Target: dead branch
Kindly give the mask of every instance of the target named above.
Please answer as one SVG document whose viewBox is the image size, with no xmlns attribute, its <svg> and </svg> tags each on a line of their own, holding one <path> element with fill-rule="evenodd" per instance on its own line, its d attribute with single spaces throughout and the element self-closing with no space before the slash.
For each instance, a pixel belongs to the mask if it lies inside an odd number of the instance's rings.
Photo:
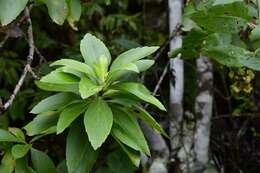
<svg viewBox="0 0 260 173">
<path fill-rule="evenodd" d="M 29 51 L 27 58 L 27 62 L 25 66 L 22 74 L 18 82 L 13 91 L 13 93 L 10 97 L 5 104 L 1 104 L 0 108 L 1 107 L 4 110 L 8 109 L 12 104 L 16 96 L 20 90 L 28 73 L 28 72 L 32 74 L 34 78 L 36 76 L 31 69 L 31 64 L 33 60 L 35 48 L 34 43 L 33 33 L 32 22 L 30 16 L 30 10 L 27 6 L 24 11 L 24 15 L 28 24 L 28 29 L 27 33 L 28 37 Z"/>
</svg>

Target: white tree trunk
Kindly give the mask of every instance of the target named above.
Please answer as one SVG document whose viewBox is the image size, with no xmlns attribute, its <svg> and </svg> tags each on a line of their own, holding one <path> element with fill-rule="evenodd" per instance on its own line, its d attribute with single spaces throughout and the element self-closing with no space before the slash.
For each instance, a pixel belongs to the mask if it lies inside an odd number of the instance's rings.
<svg viewBox="0 0 260 173">
<path fill-rule="evenodd" d="M 170 86 L 170 125 L 171 147 L 172 151 L 171 155 L 176 157 L 179 159 L 180 163 L 179 167 L 184 173 L 188 172 L 189 168 L 189 156 L 190 150 L 192 145 L 191 144 L 190 137 L 185 136 L 183 133 L 183 107 L 182 103 L 184 90 L 184 69 L 183 60 L 180 59 L 180 54 L 178 57 L 170 61 L 170 71 L 171 75 Z M 184 1 L 182 0 L 168 0 L 169 8 L 169 24 L 171 33 L 176 30 L 181 23 L 182 13 Z M 178 48 L 182 47 L 182 40 L 181 35 L 176 35 L 170 43 L 170 47 L 171 51 Z M 194 135 L 190 135 L 191 137 Z"/>
<path fill-rule="evenodd" d="M 196 98 L 195 108 L 197 120 L 196 129 L 194 137 L 194 144 L 195 160 L 195 164 L 192 170 L 192 172 L 203 172 L 207 165 L 209 160 L 209 150 L 210 132 L 213 103 L 213 81 L 212 64 L 207 57 L 201 57 L 196 60 L 197 67 L 198 81 L 198 94 Z"/>
<path fill-rule="evenodd" d="M 173 149 L 177 149 L 175 148 L 179 146 L 179 140 L 180 140 L 178 136 L 180 127 L 180 122 L 182 121 L 183 117 L 183 110 L 182 103 L 184 88 L 184 77 L 183 60 L 181 60 L 179 56 L 177 58 L 170 60 L 170 72 L 171 76 L 170 85 L 170 114 L 171 118 L 170 125 L 170 134 L 172 138 L 171 142 L 172 148 Z M 169 8 L 169 23 L 170 35 L 174 30 L 175 32 L 177 28 L 181 23 L 182 12 L 183 4 L 183 0 L 168 0 Z M 171 51 L 178 48 L 182 47 L 182 39 L 180 35 L 177 35 L 171 40 L 170 45 L 170 49 Z"/>
</svg>

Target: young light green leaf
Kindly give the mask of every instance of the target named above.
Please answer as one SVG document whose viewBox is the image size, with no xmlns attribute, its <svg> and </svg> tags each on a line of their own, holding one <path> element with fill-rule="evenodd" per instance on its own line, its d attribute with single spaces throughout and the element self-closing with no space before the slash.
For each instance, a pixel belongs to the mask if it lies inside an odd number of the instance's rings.
<svg viewBox="0 0 260 173">
<path fill-rule="evenodd" d="M 80 46 L 80 50 L 83 57 L 87 65 L 93 66 L 93 64 L 97 64 L 101 62 L 100 61 L 99 58 L 104 55 L 107 59 L 108 64 L 110 64 L 111 58 L 110 52 L 109 51 L 102 41 L 97 38 L 89 33 L 84 36 L 84 37 L 81 41 Z"/>
<path fill-rule="evenodd" d="M 70 93 L 59 93 L 52 96 L 46 98 L 41 101 L 35 106 L 33 108 L 30 113 L 37 114 L 48 111 L 55 110 L 56 110 L 66 105 L 72 101 L 73 100 L 77 98 L 74 94 Z"/>
<path fill-rule="evenodd" d="M 8 129 L 20 142 L 25 143 L 26 143 L 25 138 L 25 136 L 21 129 L 12 127 L 11 128 L 9 127 Z"/>
<path fill-rule="evenodd" d="M 56 70 L 59 70 L 65 73 L 71 74 L 80 78 L 84 76 L 86 76 L 86 74 L 82 72 L 76 70 L 72 68 L 65 66 L 59 68 Z"/>
<path fill-rule="evenodd" d="M 14 158 L 17 159 L 24 157 L 28 152 L 31 148 L 31 145 L 27 144 L 17 144 L 13 146 L 11 152 Z"/>
<path fill-rule="evenodd" d="M 48 12 L 52 20 L 59 25 L 62 25 L 64 22 L 67 16 L 69 11 L 68 8 L 66 1 L 67 0 L 61 0 L 57 1 L 51 0 L 40 0 L 45 3 L 48 9 Z"/>
<path fill-rule="evenodd" d="M 160 101 L 150 94 L 150 91 L 143 85 L 139 83 L 129 82 L 123 82 L 125 83 L 121 83 L 115 84 L 112 88 L 120 90 L 127 92 L 128 92 L 134 95 L 140 99 L 153 105 L 158 107 L 160 109 L 164 111 L 166 111 L 165 107 L 164 107 Z"/>
<path fill-rule="evenodd" d="M 106 56 L 102 55 L 99 59 L 99 63 L 98 64 L 94 64 L 95 73 L 99 80 L 99 83 L 102 83 L 100 84 L 104 83 L 107 76 L 108 70 L 108 61 Z"/>
<path fill-rule="evenodd" d="M 49 66 L 55 66 L 60 65 L 71 68 L 72 69 L 82 72 L 88 75 L 89 76 L 93 77 L 95 76 L 94 72 L 90 66 L 84 63 L 71 59 L 63 59 L 56 61 Z"/>
<path fill-rule="evenodd" d="M 84 102 L 75 102 L 77 103 L 73 103 L 65 108 L 61 113 L 57 124 L 57 134 L 59 134 L 63 132 L 80 114 L 86 110 L 87 106 L 88 105 Z"/>
<path fill-rule="evenodd" d="M 142 47 L 131 49 L 119 55 L 114 61 L 111 66 L 110 70 L 112 71 L 122 67 L 123 66 L 132 62 L 132 63 L 143 58 L 148 56 L 155 52 L 160 47 L 154 46 L 152 47 Z"/>
<path fill-rule="evenodd" d="M 14 136 L 11 132 L 1 129 L 0 130 L 0 142 L 21 142 L 19 139 Z"/>
<path fill-rule="evenodd" d="M 162 134 L 167 137 L 170 137 L 167 134 L 161 127 L 153 117 L 145 110 L 139 106 L 134 106 L 135 110 L 135 112 L 134 110 L 135 114 L 139 115 L 137 116 L 139 117 L 152 128 L 158 132 Z"/>
<path fill-rule="evenodd" d="M 65 73 L 62 72 L 58 70 L 55 70 L 41 78 L 41 82 L 49 83 L 60 84 L 73 84 L 78 82 L 79 80 L 78 78 L 72 75 Z"/>
<path fill-rule="evenodd" d="M 56 168 L 54 164 L 47 154 L 46 154 L 43 152 L 33 148 L 31 148 L 31 155 L 32 163 L 34 168 L 37 172 L 38 173 L 56 173 Z"/>
<path fill-rule="evenodd" d="M 57 113 L 58 112 L 46 112 L 41 114 L 40 114 L 35 117 L 31 122 L 24 127 L 24 128 L 26 131 L 27 135 L 32 136 L 39 134 L 46 132 L 44 131 L 56 125 L 59 117 Z"/>
<path fill-rule="evenodd" d="M 78 94 L 78 83 L 64 84 L 47 83 L 45 82 L 38 81 L 36 82 L 35 82 L 38 88 L 42 89 L 43 90 L 49 91 L 64 92 L 72 92 Z"/>
<path fill-rule="evenodd" d="M 112 83 L 115 81 L 119 80 L 119 79 L 124 77 L 130 74 L 137 73 L 141 72 L 140 71 L 138 68 L 137 64 L 132 63 L 128 63 L 130 64 L 127 64 L 123 66 L 119 69 L 119 68 L 113 71 L 109 71 L 107 79 L 107 83 L 111 84 Z"/>
<path fill-rule="evenodd" d="M 78 121 L 75 121 L 70 128 L 67 138 L 66 147 L 66 161 L 69 173 L 87 173 L 90 171 L 94 164 L 96 160 L 98 155 L 98 151 L 95 151 L 92 147 L 88 140 L 88 138 L 84 130 L 83 125 L 83 124 Z"/>
<path fill-rule="evenodd" d="M 97 85 L 87 78 L 83 77 L 79 83 L 79 91 L 81 95 L 82 98 L 85 99 L 93 95 L 98 93 L 98 92 L 102 90 L 103 86 L 99 86 Z"/>
<path fill-rule="evenodd" d="M 114 123 L 111 132 L 114 137 L 118 139 L 123 143 L 128 146 L 134 149 L 142 152 L 148 155 L 150 155 L 149 147 L 148 146 L 144 136 L 136 120 L 126 111 L 113 107 Z"/>
<path fill-rule="evenodd" d="M 97 97 L 88 107 L 87 111 L 85 112 L 84 119 L 84 123 L 85 127 L 89 140 L 91 144 L 95 150 L 101 146 L 108 136 L 112 127 L 113 121 L 113 115 L 111 110 L 107 103 L 100 97 Z"/>
<path fill-rule="evenodd" d="M 135 62 L 136 65 L 139 71 L 142 72 L 147 70 L 156 62 L 153 60 L 139 60 Z"/>
<path fill-rule="evenodd" d="M 23 10 L 25 8 L 28 1 L 29 0 L 0 0 L 0 21 L 2 25 L 6 25 L 13 21 Z"/>
</svg>

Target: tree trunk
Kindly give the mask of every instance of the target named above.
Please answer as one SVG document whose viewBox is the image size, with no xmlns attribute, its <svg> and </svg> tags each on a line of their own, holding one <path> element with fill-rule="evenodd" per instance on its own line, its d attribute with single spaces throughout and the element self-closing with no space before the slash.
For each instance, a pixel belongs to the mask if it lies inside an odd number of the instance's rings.
<svg viewBox="0 0 260 173">
<path fill-rule="evenodd" d="M 209 150 L 210 132 L 212 112 L 213 98 L 213 80 L 212 65 L 208 58 L 206 57 L 201 57 L 196 60 L 197 65 L 198 83 L 198 94 L 196 98 L 195 108 L 197 119 L 196 129 L 194 137 L 194 144 L 195 160 L 195 164 L 192 170 L 192 172 L 197 173 L 201 173 L 206 167 L 208 163 L 209 159 Z"/>
</svg>

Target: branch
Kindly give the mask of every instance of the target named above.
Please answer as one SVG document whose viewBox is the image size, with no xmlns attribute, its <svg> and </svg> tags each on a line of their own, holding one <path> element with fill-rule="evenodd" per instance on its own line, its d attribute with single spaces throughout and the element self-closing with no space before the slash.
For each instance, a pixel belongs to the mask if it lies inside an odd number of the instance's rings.
<svg viewBox="0 0 260 173">
<path fill-rule="evenodd" d="M 2 48 L 4 44 L 5 44 L 9 37 L 9 34 L 7 32 L 4 38 L 0 43 L 0 48 Z"/>
<path fill-rule="evenodd" d="M 24 16 L 26 17 L 28 25 L 28 30 L 27 32 L 28 36 L 29 52 L 27 58 L 27 62 L 25 66 L 22 74 L 14 90 L 12 95 L 10 97 L 6 103 L 1 105 L 1 108 L 4 110 L 8 109 L 12 104 L 17 94 L 20 90 L 29 71 L 32 75 L 33 74 L 31 68 L 31 64 L 33 60 L 35 47 L 34 44 L 33 34 L 32 23 L 30 16 L 29 8 L 27 6 L 24 11 Z M 34 74 L 33 76 L 35 77 Z"/>
</svg>

